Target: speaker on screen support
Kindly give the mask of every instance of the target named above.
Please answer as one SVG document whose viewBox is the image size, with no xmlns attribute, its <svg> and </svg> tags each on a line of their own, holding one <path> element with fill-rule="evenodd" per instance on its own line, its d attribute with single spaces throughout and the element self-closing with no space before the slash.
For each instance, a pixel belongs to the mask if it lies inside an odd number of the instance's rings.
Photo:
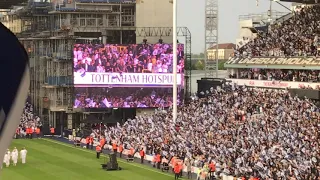
<svg viewBox="0 0 320 180">
<path fill-rule="evenodd" d="M 113 164 L 109 162 L 105 164 L 101 164 L 102 168 L 103 169 L 109 171 L 118 170 L 122 170 L 122 168 L 117 165 L 119 164 Z"/>
<path fill-rule="evenodd" d="M 109 156 L 110 162 L 113 163 L 117 163 L 117 157 L 115 153 L 111 153 Z"/>
<path fill-rule="evenodd" d="M 109 162 L 107 163 L 101 164 L 103 169 L 108 170 L 106 171 L 118 170 L 122 170 L 121 166 L 120 168 L 117 162 L 117 157 L 115 153 L 111 152 L 109 155 Z"/>
<path fill-rule="evenodd" d="M 198 91 L 197 91 L 200 98 L 202 97 L 200 96 L 205 96 L 200 93 L 202 92 L 210 91 L 210 88 L 214 88 L 215 90 L 219 85 L 221 88 L 222 84 L 223 84 L 227 82 L 226 79 L 216 78 L 201 78 L 201 80 L 197 80 L 198 86 Z"/>
</svg>

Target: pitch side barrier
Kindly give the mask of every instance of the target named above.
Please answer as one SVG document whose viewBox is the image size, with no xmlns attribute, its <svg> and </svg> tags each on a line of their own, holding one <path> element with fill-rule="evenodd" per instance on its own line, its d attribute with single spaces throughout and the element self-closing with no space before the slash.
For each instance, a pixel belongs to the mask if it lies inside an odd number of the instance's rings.
<svg viewBox="0 0 320 180">
<path fill-rule="evenodd" d="M 223 180 L 234 180 L 235 177 L 231 176 L 221 175 L 222 179 Z M 148 163 L 152 163 L 153 159 L 153 156 L 151 155 L 146 155 L 144 160 L 150 162 Z M 194 173 L 197 174 L 200 168 L 192 166 L 191 170 L 193 174 Z M 83 144 L 86 144 L 86 142 L 85 138 L 76 137 L 75 139 L 81 140 L 82 145 Z M 124 149 L 122 153 L 123 155 L 127 155 L 129 154 L 129 150 L 125 149 Z M 97 140 L 98 139 L 94 139 L 93 147 L 94 146 L 96 146 L 100 144 Z M 112 146 L 107 144 L 104 147 L 104 149 L 112 149 Z M 135 153 L 134 157 L 139 159 L 141 158 L 139 154 L 140 153 Z M 74 139 L 72 135 L 69 135 L 68 139 L 71 141 L 75 140 Z M 185 172 L 187 172 L 187 168 L 185 166 L 183 170 Z M 172 165 L 170 162 L 169 166 L 172 167 Z"/>
</svg>

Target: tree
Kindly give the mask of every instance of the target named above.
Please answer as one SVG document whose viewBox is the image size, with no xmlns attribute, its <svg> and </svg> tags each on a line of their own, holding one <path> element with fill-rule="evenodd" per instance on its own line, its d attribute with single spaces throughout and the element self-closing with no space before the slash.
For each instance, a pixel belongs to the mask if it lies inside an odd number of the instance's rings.
<svg viewBox="0 0 320 180">
<path fill-rule="evenodd" d="M 199 58 L 204 58 L 204 53 L 200 53 L 199 56 Z"/>
<path fill-rule="evenodd" d="M 226 67 L 225 69 L 224 65 L 226 62 L 226 60 L 219 60 L 218 69 L 221 70 L 226 70 Z"/>
<path fill-rule="evenodd" d="M 195 62 L 195 69 L 198 70 L 204 70 L 204 64 L 203 60 L 198 60 L 196 64 Z"/>
</svg>

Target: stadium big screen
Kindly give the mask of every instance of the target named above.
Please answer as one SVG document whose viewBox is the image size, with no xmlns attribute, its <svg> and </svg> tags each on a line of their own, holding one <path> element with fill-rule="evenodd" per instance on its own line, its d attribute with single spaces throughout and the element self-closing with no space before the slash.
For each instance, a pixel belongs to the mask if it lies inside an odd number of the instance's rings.
<svg viewBox="0 0 320 180">
<path fill-rule="evenodd" d="M 145 108 L 168 107 L 172 105 L 173 71 L 173 53 L 172 44 L 132 44 L 128 45 L 96 44 L 74 44 L 74 74 L 75 96 L 74 108 Z M 177 70 L 178 98 L 178 104 L 182 103 L 184 87 L 184 44 L 178 44 L 178 50 L 177 54 L 178 58 Z"/>
</svg>

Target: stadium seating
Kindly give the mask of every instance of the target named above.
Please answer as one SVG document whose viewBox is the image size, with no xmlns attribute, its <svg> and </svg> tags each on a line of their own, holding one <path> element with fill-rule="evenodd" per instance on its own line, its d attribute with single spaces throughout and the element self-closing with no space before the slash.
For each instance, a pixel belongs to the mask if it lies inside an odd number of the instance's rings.
<svg viewBox="0 0 320 180">
<path fill-rule="evenodd" d="M 319 40 L 318 36 L 319 32 L 319 26 L 320 26 L 318 22 L 320 19 L 318 15 L 320 12 L 320 5 L 315 5 L 313 6 L 307 6 L 303 8 L 299 11 L 295 12 L 296 14 L 289 19 L 281 23 L 281 22 L 276 23 L 270 26 L 268 32 L 264 35 L 262 35 L 247 43 L 247 44 L 236 50 L 235 55 L 238 56 L 247 56 L 251 57 L 258 56 L 314 56 L 318 55 L 318 49 Z"/>
<path fill-rule="evenodd" d="M 25 137 L 26 133 L 26 128 L 30 127 L 34 129 L 38 127 L 42 126 L 42 125 L 41 121 L 39 117 L 35 115 L 32 104 L 27 101 L 25 105 L 23 113 L 21 117 L 20 123 L 18 128 L 20 137 Z"/>
</svg>

